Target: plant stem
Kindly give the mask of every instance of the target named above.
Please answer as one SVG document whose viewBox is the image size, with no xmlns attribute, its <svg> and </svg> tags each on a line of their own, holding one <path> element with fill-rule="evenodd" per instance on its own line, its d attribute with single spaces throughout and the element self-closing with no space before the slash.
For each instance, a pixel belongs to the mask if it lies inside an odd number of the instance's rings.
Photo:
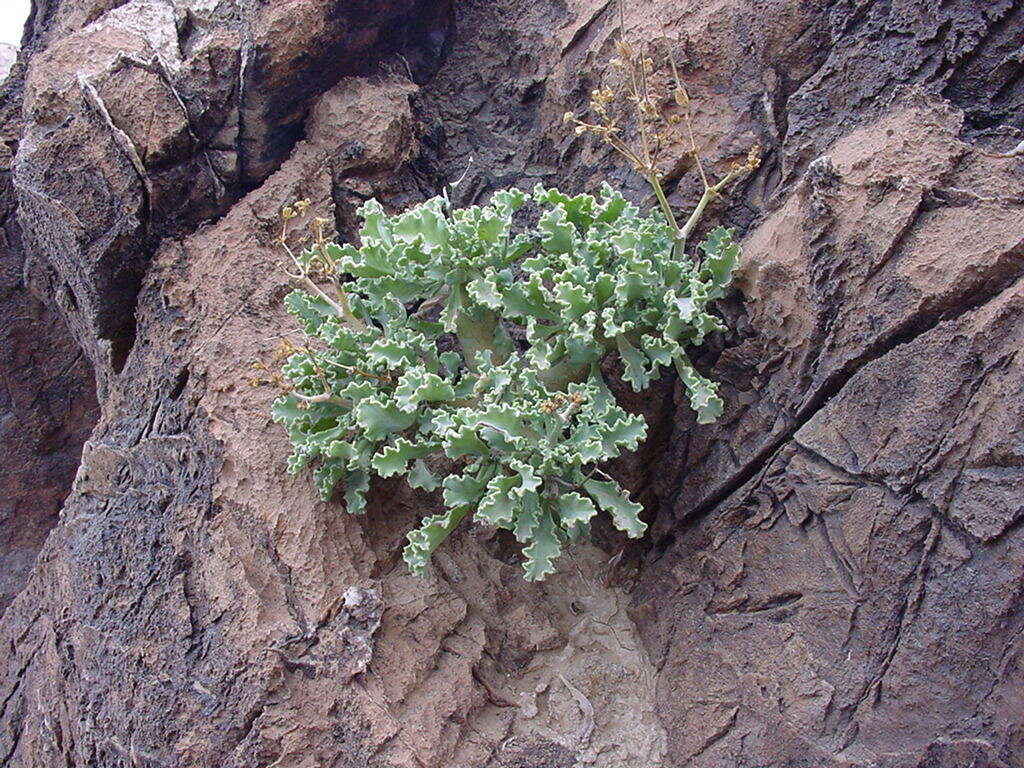
<svg viewBox="0 0 1024 768">
<path fill-rule="evenodd" d="M 661 209 L 667 221 L 675 234 L 679 232 L 679 227 L 656 173 L 652 173 L 646 177 L 653 190 L 658 200 Z"/>
<path fill-rule="evenodd" d="M 337 283 L 335 283 L 335 289 L 339 299 L 339 303 L 343 314 L 343 318 L 357 329 L 363 331 L 367 329 L 366 324 L 355 316 L 351 309 L 348 299 L 348 293 Z"/>
<path fill-rule="evenodd" d="M 706 188 L 697 205 L 682 228 L 678 231 L 673 251 L 674 256 L 678 257 L 682 255 L 685 249 L 686 241 L 699 221 L 701 216 L 709 203 L 716 193 L 712 191 L 714 188 Z"/>
<path fill-rule="evenodd" d="M 313 396 L 308 396 L 294 391 L 290 393 L 299 400 L 310 404 L 325 403 L 329 403 L 346 407 L 352 407 L 351 401 L 334 395 L 328 392 Z"/>
<path fill-rule="evenodd" d="M 711 188 L 706 188 L 699 203 L 684 226 L 680 228 L 668 202 L 664 191 L 656 174 L 651 174 L 647 178 L 658 200 L 660 208 L 673 231 L 673 259 L 680 260 L 684 257 L 686 239 L 696 225 L 703 211 L 714 195 Z"/>
<path fill-rule="evenodd" d="M 716 197 L 727 184 L 742 174 L 745 168 L 732 168 L 719 182 L 711 186 L 707 186 L 698 203 L 683 227 L 679 230 L 673 252 L 674 256 L 678 257 L 682 255 L 688 237 L 693 231 L 710 201 Z"/>
</svg>

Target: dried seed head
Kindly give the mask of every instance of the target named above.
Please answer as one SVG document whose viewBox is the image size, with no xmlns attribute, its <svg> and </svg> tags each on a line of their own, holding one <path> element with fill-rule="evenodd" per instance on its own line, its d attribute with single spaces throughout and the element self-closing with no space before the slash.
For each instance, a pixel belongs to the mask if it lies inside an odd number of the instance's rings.
<svg viewBox="0 0 1024 768">
<path fill-rule="evenodd" d="M 634 55 L 634 49 L 626 40 L 620 40 L 615 43 L 615 50 L 623 57 L 630 58 Z"/>
<path fill-rule="evenodd" d="M 575 114 L 571 111 L 566 111 L 563 116 L 562 121 L 563 124 L 567 124 L 575 120 Z"/>
</svg>

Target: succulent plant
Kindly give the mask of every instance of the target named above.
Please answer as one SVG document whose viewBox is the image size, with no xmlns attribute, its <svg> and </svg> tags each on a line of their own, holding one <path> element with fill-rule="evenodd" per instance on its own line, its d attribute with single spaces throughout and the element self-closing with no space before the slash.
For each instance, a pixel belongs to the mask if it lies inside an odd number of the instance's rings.
<svg viewBox="0 0 1024 768">
<path fill-rule="evenodd" d="M 693 367 L 685 351 L 722 326 L 708 306 L 727 289 L 740 253 L 727 228 L 713 229 L 698 260 L 673 256 L 674 230 L 659 211 L 646 216 L 606 184 L 599 195 L 566 196 L 555 189 L 535 188 L 532 198 L 516 188 L 496 192 L 487 205 L 455 209 L 439 196 L 392 216 L 373 199 L 361 207 L 360 246 L 322 241 L 294 257 L 298 288 L 285 298 L 287 310 L 299 320 L 308 342 L 292 348 L 282 371 L 290 389 L 273 404 L 273 417 L 286 427 L 294 449 L 287 466 L 294 474 L 311 465 L 320 496 L 327 501 L 340 484 L 348 512 L 362 514 L 371 476 L 404 475 L 412 487 L 430 491 L 441 487 L 445 511 L 426 518 L 409 535 L 404 557 L 412 571 L 423 574 L 431 554 L 467 515 L 511 532 L 523 545 L 525 577 L 535 581 L 549 575 L 564 544 L 583 537 L 600 509 L 630 538 L 644 535 L 641 506 L 599 468 L 604 461 L 636 448 L 646 435 L 645 420 L 620 408 L 606 383 L 599 364 L 609 354 L 621 357 L 625 381 L 639 392 L 667 366 L 676 368 L 700 423 L 713 422 L 723 408 L 716 386 Z"/>
</svg>

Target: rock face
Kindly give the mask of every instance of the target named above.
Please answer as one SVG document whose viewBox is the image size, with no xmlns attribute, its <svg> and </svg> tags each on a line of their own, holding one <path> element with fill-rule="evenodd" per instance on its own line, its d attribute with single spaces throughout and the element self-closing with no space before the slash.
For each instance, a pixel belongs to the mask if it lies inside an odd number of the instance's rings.
<svg viewBox="0 0 1024 768">
<path fill-rule="evenodd" d="M 38 552 L 57 518 L 80 462 L 82 446 L 99 416 L 92 370 L 69 332 L 61 314 L 49 299 L 51 291 L 40 264 L 27 258 L 16 211 L 17 203 L 11 179 L 11 160 L 22 126 L 18 110 L 23 70 L 17 68 L 2 86 L 0 101 L 3 143 L 0 147 L 0 377 L 0 443 L 5 451 L 0 467 L 0 611 L 4 610 L 23 586 Z"/>
<path fill-rule="evenodd" d="M 409 0 L 363 3 L 214 0 L 68 0 L 37 5 L 21 60 L 4 86 L 3 224 L 2 497 L 3 670 L 0 685 L 0 763 L 13 766 L 410 766 L 486 768 L 816 766 L 1024 766 L 1024 476 L 1024 206 L 1021 158 L 996 156 L 1022 140 L 1024 5 L 1008 0 L 983 3 L 653 2 L 619 11 L 615 3 Z M 372 195 L 401 208 L 464 176 L 452 194 L 463 204 L 510 183 L 590 190 L 606 177 L 643 201 L 643 183 L 611 155 L 562 129 L 561 113 L 584 106 L 624 25 L 629 37 L 672 52 L 696 105 L 695 132 L 709 164 L 721 171 L 757 143 L 766 149 L 761 170 L 712 207 L 709 218 L 740 228 L 745 250 L 737 291 L 721 306 L 731 329 L 696 355 L 701 367 L 722 383 L 728 409 L 717 425 L 697 426 L 672 380 L 636 400 L 653 426 L 644 452 L 613 467 L 645 504 L 653 533 L 635 548 L 600 530 L 544 585 L 525 584 L 507 541 L 461 530 L 439 553 L 430 579 L 409 577 L 399 556 L 406 530 L 439 502 L 399 484 L 380 483 L 363 519 L 318 501 L 308 478 L 284 473 L 287 439 L 269 419 L 270 388 L 251 385 L 253 362 L 271 364 L 276 340 L 289 333 L 277 247 L 280 206 L 305 197 L 342 238 L 352 236 L 355 206 Z M 700 180 L 680 147 L 669 201 L 682 209 L 694 204 Z"/>
</svg>

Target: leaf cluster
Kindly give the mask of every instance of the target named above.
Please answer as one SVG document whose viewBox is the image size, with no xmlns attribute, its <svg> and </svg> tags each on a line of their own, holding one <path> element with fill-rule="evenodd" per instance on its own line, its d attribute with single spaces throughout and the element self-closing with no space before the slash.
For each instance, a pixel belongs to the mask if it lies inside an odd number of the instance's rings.
<svg viewBox="0 0 1024 768">
<path fill-rule="evenodd" d="M 676 233 L 661 211 L 645 215 L 606 184 L 599 195 L 566 196 L 555 189 L 536 188 L 531 196 L 514 188 L 495 193 L 488 204 L 453 210 L 444 196 L 389 216 L 375 200 L 361 207 L 360 245 L 319 242 L 294 257 L 298 289 L 286 296 L 286 307 L 299 321 L 307 342 L 291 348 L 282 370 L 289 391 L 274 402 L 272 416 L 286 427 L 294 449 L 288 465 L 293 474 L 311 465 L 321 497 L 328 500 L 340 484 L 349 513 L 363 513 L 370 476 L 404 476 L 412 488 L 441 491 L 445 511 L 426 518 L 409 535 L 404 557 L 413 572 L 423 573 L 431 554 L 466 516 L 510 531 L 523 546 L 525 577 L 536 581 L 551 573 L 562 546 L 585 535 L 599 509 L 631 538 L 644 535 L 640 506 L 599 467 L 604 462 L 638 446 L 647 433 L 644 418 L 624 411 L 605 382 L 600 363 L 609 356 L 621 357 L 625 381 L 640 392 L 668 366 L 677 371 L 701 424 L 713 421 L 723 410 L 717 387 L 694 368 L 685 351 L 722 326 L 709 304 L 725 293 L 740 254 L 729 229 L 714 228 L 696 259 L 673 255 Z"/>
</svg>

